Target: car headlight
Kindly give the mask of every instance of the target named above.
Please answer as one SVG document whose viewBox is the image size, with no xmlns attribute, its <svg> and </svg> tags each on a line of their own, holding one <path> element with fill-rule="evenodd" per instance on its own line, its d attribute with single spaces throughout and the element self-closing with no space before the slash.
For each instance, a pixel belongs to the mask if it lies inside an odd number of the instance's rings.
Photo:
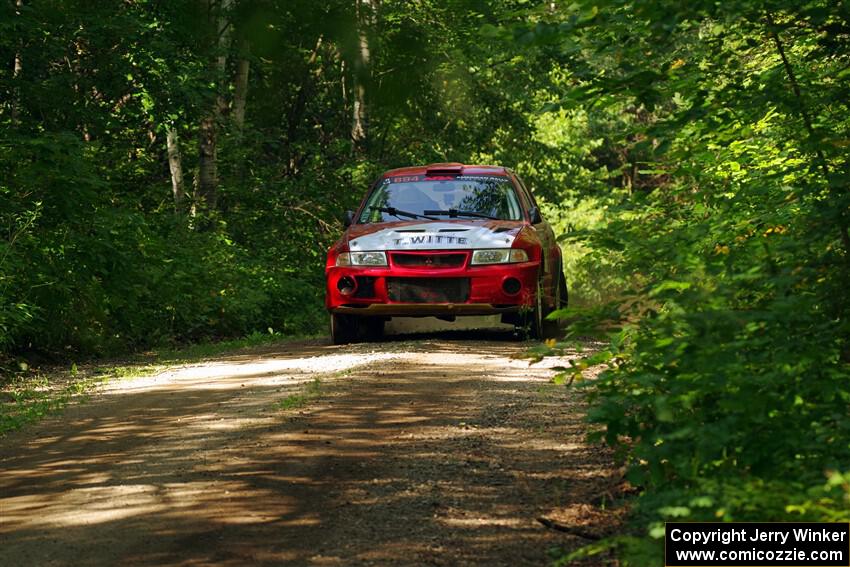
<svg viewBox="0 0 850 567">
<path fill-rule="evenodd" d="M 528 256 L 525 250 L 517 249 L 483 249 L 483 250 L 474 250 L 471 261 L 471 265 L 481 265 L 507 263 L 515 263 L 528 261 Z"/>
<path fill-rule="evenodd" d="M 337 256 L 336 263 L 336 267 L 355 266 L 374 267 L 387 266 L 387 260 L 386 253 L 382 251 L 371 251 L 367 252 L 348 252 L 342 253 Z"/>
</svg>

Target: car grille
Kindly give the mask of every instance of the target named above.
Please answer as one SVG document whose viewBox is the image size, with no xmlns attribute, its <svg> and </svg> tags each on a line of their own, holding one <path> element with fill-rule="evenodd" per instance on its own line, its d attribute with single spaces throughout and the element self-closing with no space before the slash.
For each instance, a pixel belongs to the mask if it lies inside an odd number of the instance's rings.
<svg viewBox="0 0 850 567">
<path fill-rule="evenodd" d="M 390 301 L 408 303 L 461 303 L 468 301 L 470 285 L 469 278 L 387 278 L 387 290 Z"/>
<path fill-rule="evenodd" d="M 353 296 L 356 298 L 370 298 L 375 297 L 375 285 L 376 277 L 372 276 L 356 276 L 357 288 Z"/>
<path fill-rule="evenodd" d="M 393 264 L 400 267 L 423 268 L 433 268 L 437 269 L 462 267 L 466 260 L 467 254 L 463 253 L 453 253 L 441 254 L 437 253 L 429 254 L 393 253 L 392 258 Z"/>
</svg>

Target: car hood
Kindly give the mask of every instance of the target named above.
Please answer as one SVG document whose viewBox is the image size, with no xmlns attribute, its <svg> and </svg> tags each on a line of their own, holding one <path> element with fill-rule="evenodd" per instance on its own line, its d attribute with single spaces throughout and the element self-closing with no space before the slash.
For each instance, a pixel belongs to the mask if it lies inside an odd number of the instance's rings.
<svg viewBox="0 0 850 567">
<path fill-rule="evenodd" d="M 394 250 L 437 250 L 495 248 L 511 248 L 514 241 L 525 224 L 520 221 L 505 221 L 483 220 L 481 221 L 441 221 L 357 224 L 350 227 L 347 234 L 349 249 L 353 251 Z"/>
</svg>

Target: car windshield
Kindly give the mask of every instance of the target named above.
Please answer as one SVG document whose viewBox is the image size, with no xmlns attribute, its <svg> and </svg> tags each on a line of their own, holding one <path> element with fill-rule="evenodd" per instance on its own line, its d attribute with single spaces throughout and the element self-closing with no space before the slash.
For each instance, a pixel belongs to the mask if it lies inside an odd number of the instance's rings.
<svg viewBox="0 0 850 567">
<path fill-rule="evenodd" d="M 435 176 L 392 176 L 384 179 L 371 194 L 358 220 L 359 223 L 384 222 L 398 220 L 468 218 L 489 218 L 505 220 L 522 220 L 522 212 L 515 190 L 507 177 L 469 175 L 465 176 Z"/>
</svg>

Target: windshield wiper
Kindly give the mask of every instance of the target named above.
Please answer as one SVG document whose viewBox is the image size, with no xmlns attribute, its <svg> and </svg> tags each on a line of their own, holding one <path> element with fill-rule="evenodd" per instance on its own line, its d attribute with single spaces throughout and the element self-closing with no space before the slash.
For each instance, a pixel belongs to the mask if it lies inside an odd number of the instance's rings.
<svg viewBox="0 0 850 567">
<path fill-rule="evenodd" d="M 427 216 L 428 212 L 427 211 L 423 214 L 414 213 L 397 209 L 394 207 L 377 207 L 371 206 L 369 210 L 374 210 L 389 214 L 400 218 L 402 216 L 416 219 L 421 218 L 429 220 L 439 220 L 432 217 Z"/>
<path fill-rule="evenodd" d="M 473 211 L 465 211 L 454 209 L 450 209 L 446 210 L 428 210 L 424 211 L 424 214 L 429 215 L 447 215 L 452 218 L 460 216 L 489 219 L 492 220 L 499 220 L 498 218 L 484 213 Z"/>
</svg>

